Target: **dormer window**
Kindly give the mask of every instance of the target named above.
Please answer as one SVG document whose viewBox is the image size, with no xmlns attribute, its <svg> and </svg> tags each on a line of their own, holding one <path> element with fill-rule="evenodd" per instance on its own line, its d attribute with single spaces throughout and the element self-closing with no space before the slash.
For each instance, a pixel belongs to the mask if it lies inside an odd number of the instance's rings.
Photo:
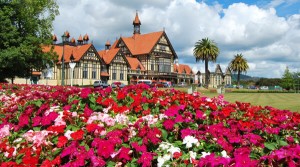
<svg viewBox="0 0 300 167">
<path fill-rule="evenodd" d="M 140 70 L 141 70 L 139 66 L 136 70 L 137 74 L 140 74 Z"/>
</svg>

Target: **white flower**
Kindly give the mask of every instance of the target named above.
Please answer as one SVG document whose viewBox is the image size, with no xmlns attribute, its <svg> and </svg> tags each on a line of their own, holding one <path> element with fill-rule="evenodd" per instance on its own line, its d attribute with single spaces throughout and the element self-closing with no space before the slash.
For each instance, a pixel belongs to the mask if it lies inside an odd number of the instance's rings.
<svg viewBox="0 0 300 167">
<path fill-rule="evenodd" d="M 194 137 L 189 135 L 187 136 L 183 139 L 183 144 L 186 144 L 186 148 L 191 148 L 192 146 L 192 144 L 197 144 L 198 142 L 198 140 Z"/>
<path fill-rule="evenodd" d="M 64 135 L 66 137 L 67 137 L 68 140 L 72 139 L 70 138 L 72 137 L 70 135 L 75 132 L 73 131 L 67 130 Z"/>
<path fill-rule="evenodd" d="M 195 161 L 197 153 L 192 151 L 189 151 L 190 157 L 190 163 L 192 163 L 192 159 L 194 159 Z"/>
<path fill-rule="evenodd" d="M 157 166 L 160 167 L 162 167 L 165 162 L 170 160 L 171 158 L 170 154 L 165 154 L 163 157 L 159 156 L 157 160 L 158 162 Z"/>
<path fill-rule="evenodd" d="M 201 152 L 202 156 L 201 154 L 201 158 L 206 157 L 206 156 L 212 154 L 209 152 Z"/>
<path fill-rule="evenodd" d="M 224 150 L 222 152 L 221 151 L 222 157 L 229 158 L 231 158 L 226 154 L 228 153 Z"/>
</svg>

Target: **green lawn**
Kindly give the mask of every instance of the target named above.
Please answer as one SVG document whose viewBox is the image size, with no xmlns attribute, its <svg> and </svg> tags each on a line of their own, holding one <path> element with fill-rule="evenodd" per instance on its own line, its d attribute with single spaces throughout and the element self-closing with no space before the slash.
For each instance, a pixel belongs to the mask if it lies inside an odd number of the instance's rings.
<svg viewBox="0 0 300 167">
<path fill-rule="evenodd" d="M 287 110 L 300 112 L 300 93 L 227 93 L 227 91 L 224 95 L 225 100 L 233 103 L 236 101 L 244 102 L 248 102 L 252 104 L 252 105 L 271 106 L 280 109 L 285 109 Z M 216 92 L 215 90 L 213 91 L 205 89 L 202 89 L 198 88 L 197 90 L 203 94 L 205 96 L 211 97 L 215 97 L 219 95 L 217 93 L 213 93 L 211 92 Z M 175 88 L 183 91 L 187 91 L 187 88 Z"/>
<path fill-rule="evenodd" d="M 271 106 L 280 109 L 285 109 L 293 111 L 297 111 L 300 112 L 300 94 L 298 93 L 225 93 L 224 96 L 225 100 L 231 102 L 239 101 L 242 102 L 248 102 L 252 104 L 252 105 Z M 219 95 L 217 93 L 203 92 L 204 95 L 210 97 L 214 97 Z"/>
</svg>

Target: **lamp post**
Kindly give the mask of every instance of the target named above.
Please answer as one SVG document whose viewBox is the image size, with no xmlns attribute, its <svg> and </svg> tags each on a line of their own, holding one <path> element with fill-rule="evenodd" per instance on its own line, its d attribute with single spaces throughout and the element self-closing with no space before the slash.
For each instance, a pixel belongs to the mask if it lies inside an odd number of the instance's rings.
<svg viewBox="0 0 300 167">
<path fill-rule="evenodd" d="M 76 62 L 75 64 L 73 56 L 71 56 L 69 65 L 71 69 L 71 75 L 70 73 L 71 77 L 71 86 L 73 86 L 73 71 L 76 65 Z"/>
<path fill-rule="evenodd" d="M 62 81 L 61 79 L 61 85 L 64 86 L 65 72 L 65 67 L 64 52 L 64 46 L 66 39 L 67 41 L 67 35 L 66 37 L 65 32 L 62 36 L 62 61 L 61 59 L 62 63 L 62 79 L 61 77 Z"/>
</svg>

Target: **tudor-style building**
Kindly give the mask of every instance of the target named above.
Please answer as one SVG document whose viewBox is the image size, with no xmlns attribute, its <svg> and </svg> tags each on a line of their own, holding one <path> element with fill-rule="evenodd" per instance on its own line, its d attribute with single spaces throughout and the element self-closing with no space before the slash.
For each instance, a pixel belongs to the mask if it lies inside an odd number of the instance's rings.
<svg viewBox="0 0 300 167">
<path fill-rule="evenodd" d="M 144 34 L 142 34 L 140 29 L 141 23 L 138 16 L 137 12 L 135 18 L 133 21 L 133 35 L 129 37 L 121 37 L 118 41 L 117 39 L 111 47 L 108 41 L 105 46 L 105 50 L 98 51 L 99 55 L 103 58 L 109 70 L 109 83 L 115 81 L 120 81 L 125 83 L 135 83 L 139 79 L 162 80 L 171 81 L 174 83 L 176 83 L 184 81 L 188 83 L 193 83 L 194 75 L 191 69 L 188 65 L 174 65 L 175 61 L 178 60 L 177 55 L 170 42 L 165 31 L 161 31 Z"/>
<path fill-rule="evenodd" d="M 209 87 L 216 88 L 222 85 L 231 85 L 231 72 L 229 68 L 226 69 L 225 73 L 223 73 L 221 68 L 219 64 L 217 64 L 214 72 L 210 72 L 209 70 Z M 205 82 L 205 73 L 201 73 L 199 70 L 196 74 L 197 80 L 200 81 L 201 84 Z"/>
<path fill-rule="evenodd" d="M 180 82 L 185 82 L 188 84 L 197 83 L 196 80 L 202 82 L 206 77 L 199 72 L 193 72 L 189 66 L 184 64 L 178 64 L 178 57 L 165 31 L 161 31 L 144 34 L 141 34 L 141 22 L 137 12 L 133 23 L 133 35 L 129 37 L 120 37 L 111 45 L 108 40 L 105 44 L 105 49 L 97 51 L 92 43 L 88 43 L 89 37 L 87 34 L 82 38 L 81 34 L 76 42 L 74 38 L 69 41 L 70 35 L 67 30 L 63 35 L 67 37 L 65 42 L 56 44 L 57 40 L 55 34 L 53 37 L 53 45 L 43 47 L 43 51 L 48 53 L 52 48 L 58 56 L 58 62 L 51 68 L 42 72 L 33 72 L 34 76 L 38 84 L 60 85 L 62 82 L 62 57 L 64 57 L 65 85 L 71 85 L 71 77 L 73 80 L 73 85 L 92 85 L 95 80 L 100 80 L 108 82 L 110 84 L 115 81 L 119 81 L 125 84 L 135 84 L 139 79 L 143 79 L 171 81 L 174 85 Z M 227 70 L 224 75 L 219 65 L 217 65 L 215 73 L 210 73 L 210 87 L 215 87 L 219 85 L 223 82 L 227 84 L 231 84 L 231 73 Z M 29 83 L 24 79 L 16 79 L 14 83 Z M 71 62 L 76 63 L 73 74 L 69 65 Z"/>
</svg>

